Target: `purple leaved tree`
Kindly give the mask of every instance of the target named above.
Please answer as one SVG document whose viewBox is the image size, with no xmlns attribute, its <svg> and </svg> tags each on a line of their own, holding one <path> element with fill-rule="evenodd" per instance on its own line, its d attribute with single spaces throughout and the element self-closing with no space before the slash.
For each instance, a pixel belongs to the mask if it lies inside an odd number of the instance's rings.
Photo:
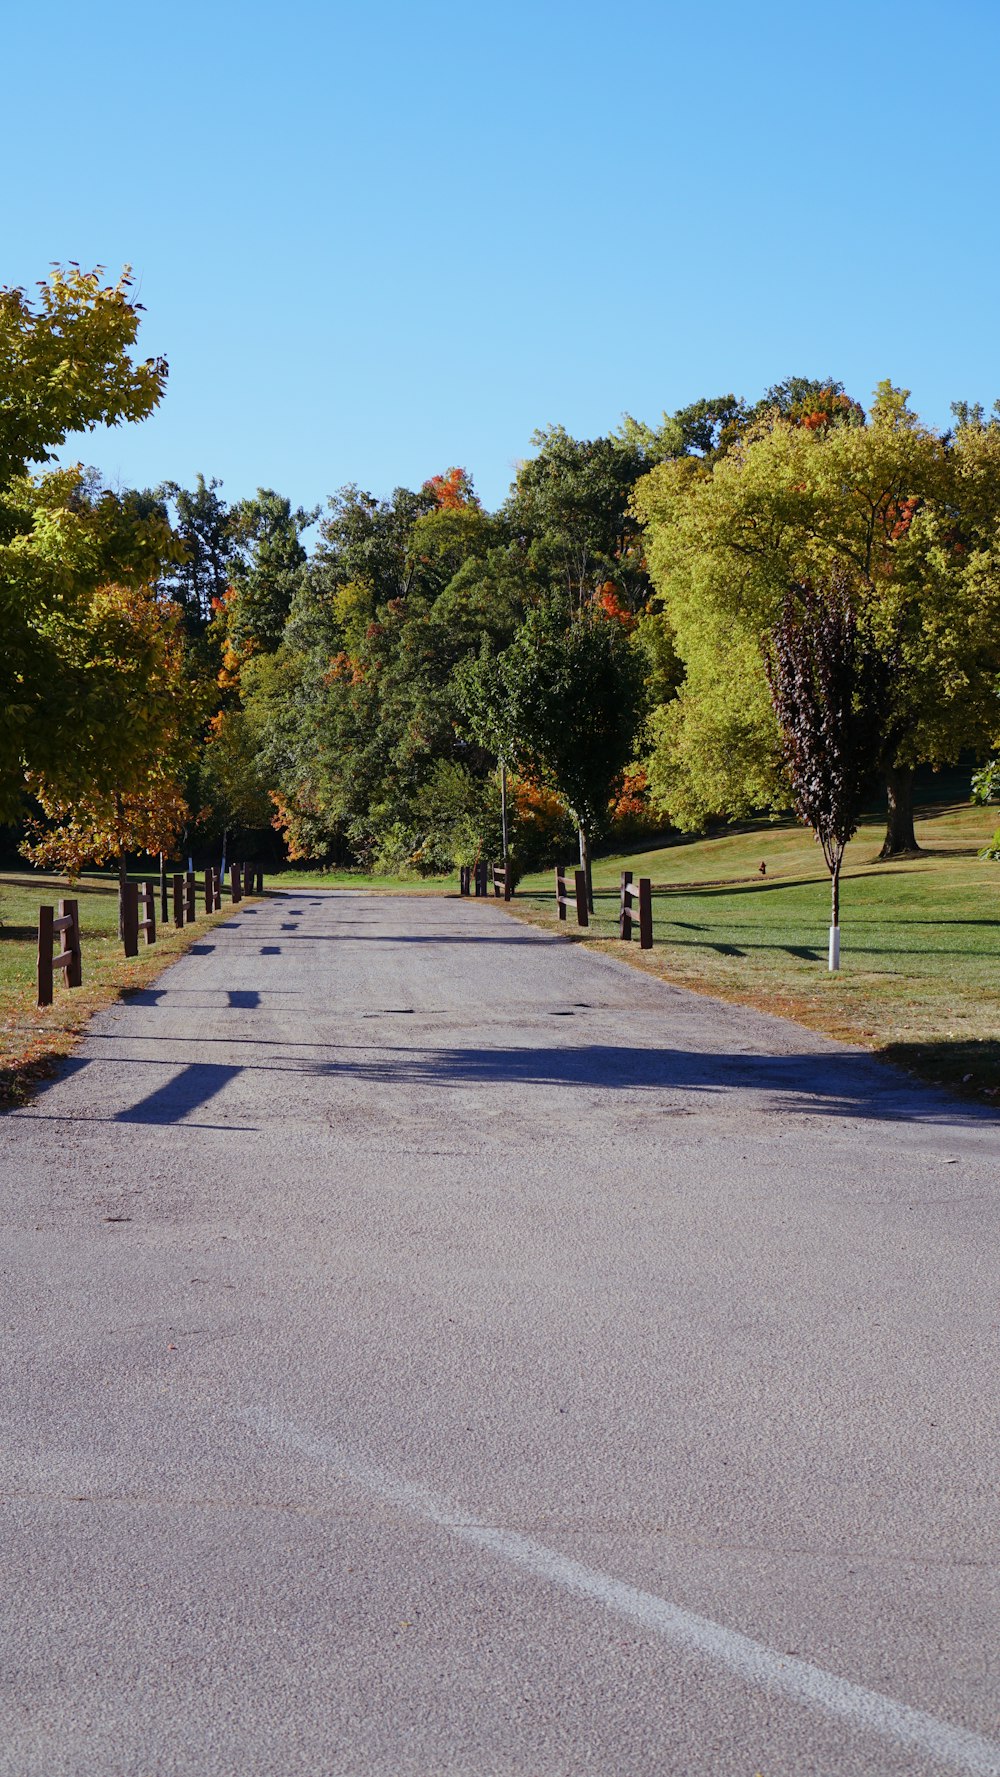
<svg viewBox="0 0 1000 1777">
<path fill-rule="evenodd" d="M 764 661 L 796 813 L 812 830 L 822 849 L 831 880 L 830 970 L 840 967 L 839 894 L 841 868 L 846 845 L 856 831 L 863 803 L 883 752 L 890 715 L 891 660 L 879 652 L 862 629 L 849 581 L 837 572 L 827 587 L 819 591 L 801 582 L 788 588 L 780 619 L 763 644 Z"/>
</svg>

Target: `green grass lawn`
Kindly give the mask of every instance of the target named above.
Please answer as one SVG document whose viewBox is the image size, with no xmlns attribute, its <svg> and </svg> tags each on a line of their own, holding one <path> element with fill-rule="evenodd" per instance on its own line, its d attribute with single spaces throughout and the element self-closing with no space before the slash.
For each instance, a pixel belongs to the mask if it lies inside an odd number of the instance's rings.
<svg viewBox="0 0 1000 1777">
<path fill-rule="evenodd" d="M 265 885 L 277 888 L 299 888 L 352 889 L 375 893 L 420 895 L 435 894 L 451 891 L 458 893 L 459 879 L 457 871 L 445 876 L 422 878 L 412 875 L 377 874 L 345 869 L 312 869 L 291 867 L 265 876 Z"/>
<path fill-rule="evenodd" d="M 221 913 L 205 916 L 200 877 L 197 922 L 180 930 L 159 926 L 159 902 L 157 898 L 158 937 L 152 947 L 141 942 L 138 958 L 126 960 L 118 933 L 118 895 L 116 878 L 92 872 L 70 887 L 63 877 L 27 871 L 0 873 L 0 1108 L 22 1100 L 35 1080 L 46 1077 L 58 1057 L 70 1051 L 91 1014 L 131 989 L 142 987 L 213 925 L 229 916 L 228 894 Z M 40 1009 L 36 1006 L 37 911 L 42 903 L 55 907 L 61 897 L 75 897 L 79 905 L 84 985 L 68 990 L 57 970 L 52 1007 Z"/>
<path fill-rule="evenodd" d="M 1000 865 L 976 857 L 997 825 L 997 811 L 964 806 L 928 809 L 916 826 L 924 856 L 879 863 L 883 827 L 877 820 L 865 825 L 848 850 L 841 892 L 842 966 L 839 974 L 828 973 L 829 881 L 820 852 L 806 829 L 783 822 L 638 854 L 597 860 L 594 865 L 595 913 L 588 932 L 579 932 L 572 909 L 561 929 L 575 941 L 593 945 L 692 988 L 773 1011 L 880 1051 L 925 1076 L 993 1097 L 1000 1089 Z M 644 954 L 617 936 L 620 871 L 625 867 L 653 882 L 654 949 Z M 513 904 L 520 916 L 553 929 L 557 927 L 553 875 L 524 878 Z"/>
</svg>

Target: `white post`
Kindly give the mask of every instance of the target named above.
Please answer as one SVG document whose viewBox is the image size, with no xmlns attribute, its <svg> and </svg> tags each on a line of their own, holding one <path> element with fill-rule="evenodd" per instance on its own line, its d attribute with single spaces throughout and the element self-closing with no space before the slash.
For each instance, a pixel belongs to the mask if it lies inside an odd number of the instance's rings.
<svg viewBox="0 0 1000 1777">
<path fill-rule="evenodd" d="M 829 929 L 829 954 L 828 967 L 831 972 L 839 970 L 840 966 L 840 927 L 831 925 Z"/>
</svg>

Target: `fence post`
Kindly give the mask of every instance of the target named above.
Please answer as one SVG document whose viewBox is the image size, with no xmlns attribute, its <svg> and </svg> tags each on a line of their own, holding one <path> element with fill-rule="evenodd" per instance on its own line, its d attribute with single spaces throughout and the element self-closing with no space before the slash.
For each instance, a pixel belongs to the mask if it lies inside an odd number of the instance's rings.
<svg viewBox="0 0 1000 1777">
<path fill-rule="evenodd" d="M 221 911 L 223 902 L 223 886 L 220 873 L 217 868 L 213 868 L 212 874 L 214 901 L 214 911 Z"/>
<path fill-rule="evenodd" d="M 68 967 L 66 979 L 68 987 L 78 987 L 82 985 L 82 953 L 78 905 L 77 899 L 60 899 L 59 904 L 59 917 L 71 919 L 72 923 L 66 935 L 66 949 L 71 953 L 71 960 Z"/>
<path fill-rule="evenodd" d="M 154 883 L 150 880 L 142 884 L 141 896 L 146 924 L 146 942 L 147 946 L 156 942 L 156 920 Z"/>
<path fill-rule="evenodd" d="M 253 893 L 253 866 L 250 864 L 244 864 L 243 875 L 243 891 L 244 897 L 249 898 Z"/>
<path fill-rule="evenodd" d="M 512 867 L 508 859 L 504 869 L 504 898 L 505 902 L 509 902 L 512 896 L 513 891 L 512 874 Z"/>
<path fill-rule="evenodd" d="M 234 863 L 231 868 L 231 900 L 234 905 L 241 901 L 242 897 L 240 882 L 240 867 Z"/>
<path fill-rule="evenodd" d="M 555 872 L 556 892 L 558 911 L 558 917 L 561 921 L 565 921 L 566 915 L 565 896 L 566 892 L 565 873 L 563 867 L 556 865 Z"/>
<path fill-rule="evenodd" d="M 575 887 L 578 925 L 586 928 L 589 924 L 589 920 L 586 871 L 578 868 L 575 872 Z"/>
<path fill-rule="evenodd" d="M 619 920 L 620 938 L 627 941 L 631 939 L 632 931 L 631 903 L 628 889 L 632 881 L 632 871 L 622 870 L 621 876 L 620 911 Z"/>
<path fill-rule="evenodd" d="M 124 885 L 123 904 L 123 935 L 124 953 L 127 958 L 138 956 L 139 888 L 135 882 L 127 881 Z"/>
<path fill-rule="evenodd" d="M 651 949 L 653 945 L 652 910 L 651 895 L 651 878 L 639 878 L 639 914 L 640 948 L 645 949 Z"/>
<path fill-rule="evenodd" d="M 53 962 L 52 964 L 54 910 L 48 906 L 39 906 L 37 966 L 37 1003 L 39 1007 L 50 1006 L 53 1002 Z"/>
<path fill-rule="evenodd" d="M 173 876 L 173 924 L 176 929 L 182 929 L 184 925 L 184 877 L 176 872 Z"/>
<path fill-rule="evenodd" d="M 262 867 L 257 867 L 255 874 L 255 892 L 259 895 L 263 895 L 263 871 Z"/>
<path fill-rule="evenodd" d="M 204 872 L 203 889 L 205 914 L 210 914 L 213 910 L 214 894 L 213 896 L 212 872 L 210 867 L 206 867 Z"/>
<path fill-rule="evenodd" d="M 197 888 L 195 872 L 189 870 L 185 876 L 186 908 L 186 923 L 191 923 L 195 921 L 197 916 Z"/>
</svg>

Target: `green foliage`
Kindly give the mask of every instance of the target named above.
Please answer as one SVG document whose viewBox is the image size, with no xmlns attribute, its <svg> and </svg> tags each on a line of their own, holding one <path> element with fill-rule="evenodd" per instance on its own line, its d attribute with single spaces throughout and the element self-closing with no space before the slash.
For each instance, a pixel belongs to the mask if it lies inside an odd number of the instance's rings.
<svg viewBox="0 0 1000 1777">
<path fill-rule="evenodd" d="M 487 647 L 460 675 L 460 694 L 473 732 L 500 756 L 551 785 L 567 801 L 581 829 L 595 836 L 604 829 L 613 788 L 634 755 L 645 704 L 642 658 L 617 620 L 589 612 L 567 619 L 558 608 L 548 604 L 531 611 L 508 648 L 496 655 Z"/>
<path fill-rule="evenodd" d="M 1000 799 L 1000 760 L 993 758 L 973 774 L 971 781 L 970 799 L 975 804 L 986 805 Z"/>
<path fill-rule="evenodd" d="M 171 480 L 162 484 L 154 497 L 163 502 L 172 519 L 172 527 L 183 554 L 162 581 L 164 591 L 180 607 L 188 634 L 201 636 L 226 595 L 237 544 L 229 509 L 216 490 L 223 484 L 215 477 L 209 481 L 199 472 L 194 490 L 186 490 Z"/>
<path fill-rule="evenodd" d="M 316 520 L 319 510 L 292 509 L 289 499 L 269 489 L 259 488 L 256 497 L 238 503 L 230 512 L 229 531 L 233 544 L 230 566 L 231 595 L 226 608 L 227 641 L 239 660 L 258 650 L 271 652 L 279 645 L 307 559 L 300 537 Z"/>
<path fill-rule="evenodd" d="M 201 753 L 192 802 L 198 813 L 202 831 L 216 837 L 224 833 L 247 834 L 268 826 L 274 813 L 266 782 L 261 772 L 259 738 L 246 710 L 230 709 L 219 713 L 210 724 L 208 741 Z"/>
<path fill-rule="evenodd" d="M 987 845 L 977 853 L 980 858 L 995 861 L 1000 861 L 1000 826 L 994 832 Z"/>
<path fill-rule="evenodd" d="M 631 508 L 632 489 L 646 466 L 641 446 L 624 438 L 573 439 L 561 426 L 534 433 L 537 455 L 519 466 L 516 482 L 501 515 L 512 539 L 518 541 L 531 571 L 549 590 L 564 593 L 570 605 L 580 610 L 605 586 L 613 588 L 626 609 L 636 611 L 644 604 L 649 590 L 639 529 Z"/>
<path fill-rule="evenodd" d="M 128 266 L 114 285 L 102 283 L 103 267 L 88 272 L 73 263 L 67 268 L 56 266 L 33 302 L 22 288 L 0 288 L 0 492 L 32 466 L 49 462 L 70 433 L 147 418 L 162 397 L 167 373 L 166 361 L 159 357 L 136 364 L 129 355 L 137 334 L 142 306 L 129 299 L 133 281 Z"/>
<path fill-rule="evenodd" d="M 0 817 L 15 818 L 22 803 L 26 772 L 61 784 L 69 801 L 103 783 L 109 789 L 127 766 L 130 751 L 141 746 L 141 732 L 131 736 L 120 718 L 115 678 L 117 655 L 107 653 L 95 638 L 101 633 L 101 613 L 94 601 L 103 586 L 137 589 L 156 576 L 171 548 L 170 531 L 158 517 L 137 518 L 125 501 L 101 488 L 96 479 L 75 468 L 16 478 L 0 491 L 7 521 L 7 535 L 0 543 L 0 698 L 6 715 L 0 730 Z"/>
<path fill-rule="evenodd" d="M 965 746 L 985 746 L 998 726 L 996 688 L 1000 659 L 1000 426 L 969 422 L 948 443 L 920 425 L 901 392 L 882 384 L 865 426 L 850 415 L 814 426 L 780 418 L 701 473 L 682 460 L 652 470 L 638 489 L 637 506 L 646 521 L 650 566 L 686 672 L 679 697 L 654 723 L 657 740 L 650 776 L 657 798 L 679 824 L 697 828 L 713 813 L 742 814 L 787 805 L 789 794 L 764 678 L 760 638 L 773 628 L 789 582 L 824 583 L 836 569 L 851 577 L 874 643 L 899 657 L 883 768 L 949 760 Z"/>
</svg>

